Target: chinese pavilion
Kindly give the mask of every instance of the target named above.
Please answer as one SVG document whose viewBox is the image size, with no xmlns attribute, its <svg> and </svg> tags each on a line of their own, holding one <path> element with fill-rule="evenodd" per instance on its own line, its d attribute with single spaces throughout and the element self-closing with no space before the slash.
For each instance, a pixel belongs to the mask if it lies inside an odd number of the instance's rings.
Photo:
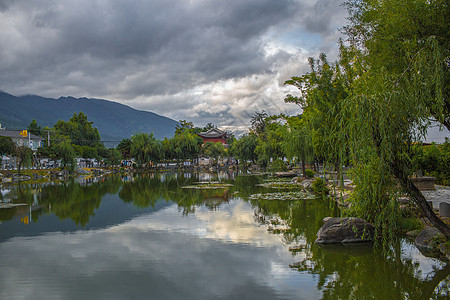
<svg viewBox="0 0 450 300">
<path fill-rule="evenodd" d="M 226 144 L 227 134 L 226 132 L 221 130 L 217 128 L 213 128 L 205 132 L 201 132 L 197 135 L 204 139 L 203 140 L 204 143 L 209 142 L 218 143 L 216 142 L 221 142 L 222 144 Z"/>
</svg>

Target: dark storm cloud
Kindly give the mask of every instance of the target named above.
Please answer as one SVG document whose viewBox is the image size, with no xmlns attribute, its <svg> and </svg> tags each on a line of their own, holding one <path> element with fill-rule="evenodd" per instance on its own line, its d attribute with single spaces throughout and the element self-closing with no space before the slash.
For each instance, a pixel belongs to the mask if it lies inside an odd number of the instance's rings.
<svg viewBox="0 0 450 300">
<path fill-rule="evenodd" d="M 312 2 L 312 5 L 308 7 L 308 9 L 302 11 L 303 16 L 301 17 L 303 27 L 311 32 L 322 34 L 331 34 L 337 28 L 343 26 L 342 21 L 342 5 L 340 1 L 330 0 L 319 0 L 316 2 Z"/>
<path fill-rule="evenodd" d="M 275 43 L 275 49 L 268 56 L 267 49 L 273 37 L 292 34 L 291 32 L 304 31 L 318 35 L 313 45 L 323 45 L 321 40 L 335 36 L 335 22 L 342 19 L 342 14 L 336 11 L 337 4 L 333 1 L 258 0 L 241 1 L 201 0 L 162 0 L 122 1 L 78 0 L 59 1 L 49 0 L 24 1 L 20 0 L 12 1 L 2 0 L 0 6 L 0 89 L 17 94 L 31 93 L 54 97 L 66 95 L 109 98 L 126 104 L 141 99 L 141 105 L 148 98 L 146 109 L 155 109 L 150 101 L 152 97 L 177 96 L 202 85 L 212 85 L 229 80 L 269 74 L 275 79 L 277 72 L 293 59 L 293 53 L 282 49 L 284 41 Z M 186 96 L 186 100 L 192 101 L 192 107 L 196 104 L 195 97 Z M 329 42 L 323 47 L 331 47 Z"/>
</svg>

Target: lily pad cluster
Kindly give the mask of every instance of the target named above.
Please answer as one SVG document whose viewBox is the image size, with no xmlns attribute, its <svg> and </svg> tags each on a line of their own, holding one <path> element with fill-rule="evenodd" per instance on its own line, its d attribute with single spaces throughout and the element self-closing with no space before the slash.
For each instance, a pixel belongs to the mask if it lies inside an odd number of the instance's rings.
<svg viewBox="0 0 450 300">
<path fill-rule="evenodd" d="M 295 200 L 314 199 L 315 197 L 313 194 L 302 191 L 293 191 L 291 192 L 286 192 L 268 193 L 252 194 L 249 198 L 252 200 L 287 200 L 291 201 Z"/>
<path fill-rule="evenodd" d="M 272 178 L 265 179 L 262 181 L 269 182 L 282 182 L 286 183 L 291 182 L 291 179 L 289 178 L 276 178 L 270 177 Z"/>
<path fill-rule="evenodd" d="M 188 189 L 221 189 L 233 186 L 232 184 L 217 182 L 199 182 L 192 185 L 184 186 L 181 188 Z"/>
<path fill-rule="evenodd" d="M 267 188 L 286 189 L 302 189 L 304 188 L 296 183 L 294 183 L 287 181 L 270 181 L 272 182 L 261 183 L 263 184 L 258 184 L 255 186 L 259 186 Z"/>
</svg>

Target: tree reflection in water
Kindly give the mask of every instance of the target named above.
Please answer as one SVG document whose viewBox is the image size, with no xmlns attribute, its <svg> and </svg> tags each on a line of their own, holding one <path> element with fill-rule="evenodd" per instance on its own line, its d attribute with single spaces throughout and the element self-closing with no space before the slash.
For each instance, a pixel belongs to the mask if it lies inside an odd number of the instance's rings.
<svg viewBox="0 0 450 300">
<path fill-rule="evenodd" d="M 318 288 L 322 291 L 324 299 L 448 299 L 448 294 L 450 267 L 442 263 L 435 262 L 431 271 L 424 271 L 421 264 L 424 259 L 417 251 L 410 255 L 405 255 L 405 249 L 412 246 L 407 240 L 400 240 L 392 245 L 388 256 L 370 245 L 352 246 L 332 246 L 324 247 L 314 244 L 316 234 L 322 223 L 323 218 L 329 216 L 340 216 L 341 212 L 335 202 L 325 199 L 291 201 L 267 200 L 249 200 L 249 196 L 266 190 L 254 185 L 263 182 L 261 178 L 250 176 L 227 177 L 222 175 L 220 181 L 234 185 L 224 189 L 202 190 L 181 188 L 201 180 L 201 176 L 193 174 L 147 174 L 135 175 L 131 178 L 116 176 L 84 184 L 80 184 L 74 180 L 59 184 L 35 185 L 18 185 L 7 194 L 8 200 L 14 203 L 25 203 L 32 207 L 32 220 L 37 223 L 41 215 L 52 213 L 60 219 L 72 219 L 77 225 L 85 226 L 98 208 L 104 196 L 108 194 L 117 195 L 124 203 L 130 203 L 137 208 L 153 207 L 160 201 L 177 203 L 178 208 L 184 216 L 195 212 L 196 207 L 205 206 L 211 210 L 215 210 L 232 199 L 249 202 L 255 210 L 255 221 L 266 226 L 268 221 L 287 225 L 275 230 L 271 228 L 272 234 L 281 234 L 283 243 L 298 260 L 290 265 L 290 269 L 313 275 L 316 279 Z M 22 211 L 18 208 L 0 210 L 0 217 L 2 221 L 10 219 Z M 211 176 L 210 181 L 216 181 L 217 177 Z"/>
<path fill-rule="evenodd" d="M 448 299 L 450 282 L 450 268 L 447 263 L 435 263 L 431 272 L 424 274 L 419 259 L 403 255 L 405 250 L 411 243 L 404 239 L 399 239 L 392 245 L 388 254 L 373 248 L 373 244 L 342 246 L 344 245 L 330 245 L 322 246 L 315 244 L 316 234 L 322 224 L 323 218 L 329 216 L 339 216 L 340 212 L 335 203 L 326 199 L 318 199 L 314 200 L 286 201 L 258 201 L 254 204 L 263 215 L 270 218 L 277 218 L 287 223 L 287 228 L 282 231 L 284 241 L 290 248 L 292 255 L 300 257 L 299 261 L 290 265 L 291 269 L 316 275 L 318 288 L 323 292 L 323 299 Z M 422 257 L 413 246 L 417 257 Z M 258 219 L 263 224 L 264 220 Z"/>
</svg>

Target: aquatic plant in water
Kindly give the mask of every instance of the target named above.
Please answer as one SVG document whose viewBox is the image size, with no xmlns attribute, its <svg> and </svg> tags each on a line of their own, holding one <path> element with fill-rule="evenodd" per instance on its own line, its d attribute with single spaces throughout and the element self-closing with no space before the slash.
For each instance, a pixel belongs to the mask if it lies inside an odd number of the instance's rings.
<svg viewBox="0 0 450 300">
<path fill-rule="evenodd" d="M 219 182 L 196 182 L 198 183 L 194 183 L 194 185 L 183 186 L 182 188 L 187 189 L 221 189 L 233 186 L 232 184 L 223 183 Z"/>
<path fill-rule="evenodd" d="M 282 200 L 286 201 L 286 200 L 290 201 L 301 200 L 310 199 L 314 199 L 315 197 L 313 194 L 302 191 L 294 191 L 290 192 L 286 192 L 268 193 L 264 193 L 254 194 L 250 195 L 249 199 L 254 200 Z"/>
<path fill-rule="evenodd" d="M 299 185 L 295 182 L 293 183 L 289 181 L 276 181 L 272 182 L 268 182 L 260 184 L 256 184 L 256 186 L 259 186 L 267 188 L 286 189 L 303 189 L 303 187 Z"/>
</svg>

